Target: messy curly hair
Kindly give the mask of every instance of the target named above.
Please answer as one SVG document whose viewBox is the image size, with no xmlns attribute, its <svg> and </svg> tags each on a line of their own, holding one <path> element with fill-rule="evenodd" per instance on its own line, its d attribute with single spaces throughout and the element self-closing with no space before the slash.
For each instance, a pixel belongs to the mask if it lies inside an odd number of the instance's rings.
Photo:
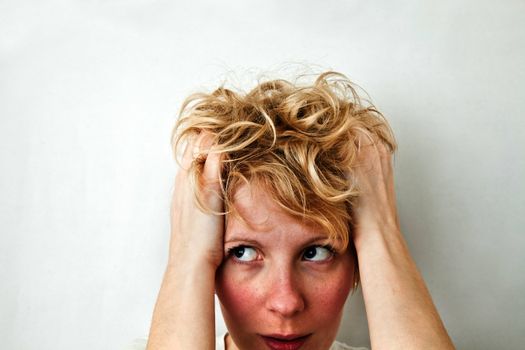
<svg viewBox="0 0 525 350">
<path fill-rule="evenodd" d="M 368 101 L 359 96 L 352 82 L 343 74 L 331 70 L 317 76 L 312 84 L 298 85 L 282 79 L 261 82 L 247 93 L 235 92 L 222 86 L 210 93 L 194 93 L 183 102 L 180 112 L 180 117 L 173 130 L 172 143 L 175 154 L 190 137 L 204 131 L 213 137 L 214 151 L 221 155 L 221 193 L 226 213 L 235 213 L 233 202 L 235 192 L 242 183 L 256 183 L 266 189 L 278 206 L 293 216 L 303 218 L 320 225 L 331 239 L 341 240 L 345 249 L 350 246 L 354 256 L 357 276 L 358 272 L 355 248 L 352 243 L 352 210 L 359 195 L 357 184 L 352 181 L 359 147 L 358 136 L 362 131 L 374 136 L 384 143 L 391 152 L 395 151 L 396 145 L 393 134 L 383 115 Z M 204 157 L 200 157 L 191 167 L 197 202 L 203 210 L 210 212 L 203 204 L 196 183 L 203 170 Z"/>
</svg>

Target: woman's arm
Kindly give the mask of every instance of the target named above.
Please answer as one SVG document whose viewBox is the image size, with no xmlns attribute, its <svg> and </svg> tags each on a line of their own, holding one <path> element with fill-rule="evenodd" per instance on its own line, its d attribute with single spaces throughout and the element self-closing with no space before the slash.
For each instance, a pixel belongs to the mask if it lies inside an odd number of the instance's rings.
<svg viewBox="0 0 525 350">
<path fill-rule="evenodd" d="M 354 212 L 355 223 L 354 240 L 357 252 L 364 300 L 369 327 L 372 349 L 376 350 L 387 349 L 455 349 L 446 331 L 421 275 L 412 258 L 401 232 L 397 215 L 391 154 L 382 143 L 378 142 L 374 145 L 369 143 L 361 147 L 359 158 L 361 163 L 355 175 L 362 193 Z"/>
<path fill-rule="evenodd" d="M 154 311 L 148 342 L 147 350 L 174 349 L 215 349 L 214 297 L 214 282 L 215 270 L 203 264 L 175 264 L 167 267 Z"/>
<path fill-rule="evenodd" d="M 193 192 L 190 185 L 188 170 L 198 147 L 210 147 L 209 138 L 202 133 L 195 142 L 188 145 L 184 153 L 183 166 L 177 176 L 171 210 L 171 235 L 169 259 L 153 315 L 147 350 L 174 349 L 195 349 L 210 350 L 215 349 L 214 289 L 215 273 L 223 257 L 223 216 L 203 213 L 195 204 Z M 222 201 L 217 194 L 219 190 L 218 183 L 220 163 L 217 155 L 209 154 L 206 160 L 203 173 L 198 185 L 201 186 L 205 203 L 215 211 L 223 211 Z"/>
</svg>

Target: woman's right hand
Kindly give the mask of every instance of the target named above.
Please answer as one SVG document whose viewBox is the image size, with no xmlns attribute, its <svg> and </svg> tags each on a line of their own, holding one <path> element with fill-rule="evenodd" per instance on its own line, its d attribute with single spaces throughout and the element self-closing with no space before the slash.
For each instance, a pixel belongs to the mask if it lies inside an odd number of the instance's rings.
<svg viewBox="0 0 525 350">
<path fill-rule="evenodd" d="M 190 167 L 197 157 L 204 151 L 213 150 L 211 133 L 202 132 L 190 138 L 185 149 L 182 161 L 182 167 L 176 176 L 175 185 L 171 206 L 171 234 L 169 258 L 169 264 L 186 264 L 194 262 L 205 262 L 217 268 L 223 260 L 223 246 L 224 216 L 211 213 L 204 213 L 197 205 L 194 192 L 190 182 Z M 196 184 L 200 187 L 201 199 L 204 205 L 215 212 L 222 212 L 224 206 L 220 194 L 220 155 L 215 153 L 209 153 L 206 157 L 202 173 Z"/>
<path fill-rule="evenodd" d="M 182 166 L 176 178 L 171 208 L 171 234 L 169 259 L 153 315 L 147 350 L 174 349 L 197 349 L 210 350 L 215 348 L 214 303 L 215 273 L 223 258 L 223 216 L 203 213 L 197 206 L 193 189 L 190 182 L 190 168 L 192 163 L 199 154 L 199 150 L 212 150 L 212 136 L 202 132 L 188 142 L 183 158 Z M 219 174 L 220 168 L 220 155 L 211 153 L 205 160 L 203 171 L 196 184 L 200 188 L 202 203 L 213 211 L 222 212 L 223 206 L 220 196 Z"/>
</svg>

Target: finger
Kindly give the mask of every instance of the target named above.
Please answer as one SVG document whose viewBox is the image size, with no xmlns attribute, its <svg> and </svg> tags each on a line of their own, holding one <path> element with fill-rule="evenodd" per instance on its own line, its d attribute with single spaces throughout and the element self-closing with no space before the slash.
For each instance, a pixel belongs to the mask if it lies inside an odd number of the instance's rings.
<svg viewBox="0 0 525 350">
<path fill-rule="evenodd" d="M 193 149 L 194 153 L 194 158 L 196 158 L 200 156 L 207 155 L 210 149 L 213 145 L 213 134 L 207 131 L 201 131 L 198 136 L 198 138 L 197 138 Z"/>
<path fill-rule="evenodd" d="M 183 153 L 182 162 L 182 167 L 185 171 L 189 170 L 194 159 L 194 153 L 195 143 L 198 136 L 199 135 L 192 135 L 187 138 L 185 148 Z"/>
<path fill-rule="evenodd" d="M 377 140 L 377 135 L 376 135 L 372 133 L 368 130 L 363 128 L 358 128 L 358 129 L 356 137 L 356 142 L 359 150 L 367 147 L 376 144 Z"/>
<path fill-rule="evenodd" d="M 220 185 L 221 158 L 221 154 L 216 152 L 217 148 L 214 144 L 214 139 L 213 135 L 205 131 L 199 141 L 200 155 L 201 159 L 205 158 L 202 166 L 202 171 L 200 175 L 200 180 L 210 208 L 217 212 L 222 212 L 224 204 L 222 200 Z"/>
<path fill-rule="evenodd" d="M 213 135 L 208 132 L 203 132 L 202 138 L 199 140 L 200 144 L 200 151 L 204 154 L 206 154 L 206 158 L 203 169 L 202 176 L 202 180 L 207 184 L 216 184 L 219 182 L 221 167 L 220 160 L 221 156 L 220 153 L 216 153 L 217 147 L 215 147 L 214 142 Z"/>
<path fill-rule="evenodd" d="M 213 184 L 218 185 L 220 179 L 221 165 L 221 153 L 215 153 L 216 147 L 211 147 L 207 156 L 202 175 L 204 180 L 206 184 Z"/>
<path fill-rule="evenodd" d="M 381 162 L 383 167 L 391 162 L 392 153 L 383 140 L 376 134 L 365 129 L 360 129 L 356 137 L 356 142 L 358 149 L 358 165 L 369 165 Z"/>
</svg>

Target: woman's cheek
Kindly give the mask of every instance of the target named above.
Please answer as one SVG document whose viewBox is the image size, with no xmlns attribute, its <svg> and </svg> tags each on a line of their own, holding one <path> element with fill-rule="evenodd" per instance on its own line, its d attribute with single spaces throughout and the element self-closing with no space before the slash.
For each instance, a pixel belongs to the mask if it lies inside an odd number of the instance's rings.
<svg viewBox="0 0 525 350">
<path fill-rule="evenodd" d="M 256 277 L 254 271 L 250 271 L 243 266 L 229 265 L 223 270 L 219 276 L 217 286 L 217 294 L 222 304 L 235 313 L 242 313 L 242 310 L 246 310 L 255 305 L 258 298 L 259 298 Z"/>
<path fill-rule="evenodd" d="M 331 283 L 327 284 L 320 293 L 317 297 L 324 302 L 323 309 L 326 310 L 326 313 L 334 315 L 339 313 L 343 307 L 346 300 L 348 296 L 350 290 L 349 285 L 343 284 L 339 281 L 331 281 Z"/>
<path fill-rule="evenodd" d="M 315 305 L 318 313 L 324 315 L 336 315 L 341 311 L 347 299 L 352 285 L 353 277 L 353 269 L 347 264 L 343 264 L 336 269 L 335 271 L 325 274 L 324 278 L 318 278 L 310 283 L 316 287 L 312 289 L 313 295 L 312 293 L 309 299 L 316 301 L 311 304 Z"/>
</svg>

